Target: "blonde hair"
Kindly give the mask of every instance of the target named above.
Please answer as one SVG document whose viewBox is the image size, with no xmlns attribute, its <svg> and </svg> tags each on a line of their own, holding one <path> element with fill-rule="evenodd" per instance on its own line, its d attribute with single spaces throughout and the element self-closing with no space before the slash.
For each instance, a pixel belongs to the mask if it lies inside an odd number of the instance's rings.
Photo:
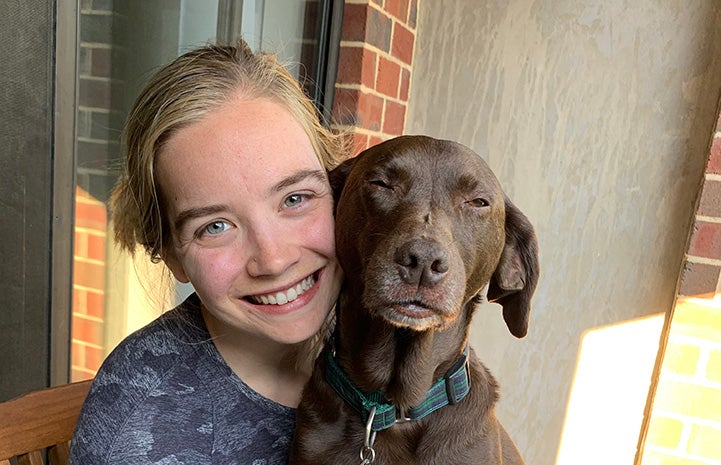
<svg viewBox="0 0 721 465">
<path fill-rule="evenodd" d="M 138 245 L 142 246 L 153 262 L 162 261 L 164 248 L 169 245 L 170 236 L 162 210 L 161 199 L 155 175 L 155 161 L 165 142 L 179 129 L 200 119 L 215 107 L 227 101 L 231 95 L 241 92 L 250 98 L 267 98 L 285 107 L 305 131 L 322 165 L 329 170 L 338 164 L 347 152 L 347 138 L 342 134 L 333 133 L 322 124 L 314 106 L 295 79 L 273 54 L 253 53 L 246 42 L 239 38 L 237 45 L 207 45 L 180 56 L 157 72 L 137 98 L 127 119 L 123 137 L 125 152 L 125 166 L 111 197 L 111 208 L 115 230 L 115 241 L 123 248 L 133 253 Z"/>
</svg>

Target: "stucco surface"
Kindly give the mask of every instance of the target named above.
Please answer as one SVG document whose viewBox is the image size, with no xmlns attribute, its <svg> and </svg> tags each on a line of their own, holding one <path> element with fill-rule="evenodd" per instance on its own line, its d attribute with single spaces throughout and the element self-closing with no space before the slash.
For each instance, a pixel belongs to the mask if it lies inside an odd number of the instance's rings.
<svg viewBox="0 0 721 465">
<path fill-rule="evenodd" d="M 476 314 L 471 341 L 501 383 L 501 399 L 497 413 L 518 444 L 528 464 L 547 465 L 555 464 L 583 337 L 589 332 L 668 311 L 674 303 L 677 283 L 716 117 L 721 83 L 721 4 L 716 0 L 673 1 L 669 0 L 512 0 L 508 1 L 420 0 L 420 5 L 406 133 L 421 133 L 463 142 L 487 159 L 511 198 L 536 226 L 541 250 L 541 280 L 535 297 L 529 336 L 515 341 L 505 329 L 498 309 L 491 305 Z M 599 402 L 615 403 L 601 396 Z M 616 383 L 611 372 L 608 383 Z M 645 405 L 637 405 L 639 416 Z"/>
</svg>

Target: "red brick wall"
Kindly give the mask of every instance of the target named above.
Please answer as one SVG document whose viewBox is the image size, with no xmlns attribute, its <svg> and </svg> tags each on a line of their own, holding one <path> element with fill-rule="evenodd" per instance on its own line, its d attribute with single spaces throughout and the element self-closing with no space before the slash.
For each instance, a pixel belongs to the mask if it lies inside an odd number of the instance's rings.
<svg viewBox="0 0 721 465">
<path fill-rule="evenodd" d="M 654 398 L 648 432 L 645 440 L 641 465 L 659 465 L 690 464 L 721 465 L 721 121 L 720 117 L 712 143 L 707 168 L 680 284 L 678 300 L 673 311 L 670 329 Z"/>
<path fill-rule="evenodd" d="M 105 354 L 104 346 L 105 272 L 107 213 L 105 204 L 94 199 L 80 188 L 76 188 L 74 249 L 72 317 L 71 372 L 71 381 L 77 381 L 91 378 L 100 366 Z"/>
<path fill-rule="evenodd" d="M 714 138 L 711 147 L 708 165 L 691 238 L 681 282 L 679 294 L 683 296 L 712 297 L 716 294 L 721 292 L 721 118 L 719 118 Z"/>
<path fill-rule="evenodd" d="M 333 115 L 335 122 L 339 125 L 351 129 L 354 136 L 354 155 L 367 147 L 403 133 L 408 101 L 416 28 L 418 0 L 351 0 L 345 2 Z"/>
</svg>

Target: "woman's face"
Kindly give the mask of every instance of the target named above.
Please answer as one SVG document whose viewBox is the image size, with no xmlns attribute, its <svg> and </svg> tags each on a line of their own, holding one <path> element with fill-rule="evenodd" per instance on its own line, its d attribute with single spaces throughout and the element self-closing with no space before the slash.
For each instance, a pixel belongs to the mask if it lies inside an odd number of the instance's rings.
<svg viewBox="0 0 721 465">
<path fill-rule="evenodd" d="M 335 301 L 343 275 L 335 258 L 333 200 L 327 178 L 306 134 L 286 109 L 271 101 L 237 96 L 199 120 L 177 131 L 165 144 L 156 161 L 157 175 L 174 244 L 165 255 L 165 261 L 180 282 L 191 282 L 202 301 L 209 327 L 260 338 L 284 344 L 293 344 L 307 339 L 317 332 Z"/>
</svg>

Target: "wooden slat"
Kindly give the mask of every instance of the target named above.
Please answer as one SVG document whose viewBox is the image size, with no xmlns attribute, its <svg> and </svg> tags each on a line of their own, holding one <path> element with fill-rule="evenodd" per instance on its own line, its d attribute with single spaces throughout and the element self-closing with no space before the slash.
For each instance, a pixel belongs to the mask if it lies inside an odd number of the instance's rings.
<svg viewBox="0 0 721 465">
<path fill-rule="evenodd" d="M 69 441 L 67 442 L 63 442 L 51 447 L 48 451 L 48 457 L 49 465 L 63 465 L 67 464 L 69 455 Z"/>
<path fill-rule="evenodd" d="M 0 460 L 8 459 L 32 451 L 37 451 L 61 443 L 66 443 L 70 440 L 84 400 L 90 386 L 91 381 L 84 381 L 33 392 L 12 400 L 0 403 Z M 34 465 L 41 462 L 34 462 L 29 459 L 25 463 Z"/>
<path fill-rule="evenodd" d="M 18 455 L 18 465 L 45 465 L 43 459 L 42 452 L 35 450 L 26 454 Z"/>
</svg>

